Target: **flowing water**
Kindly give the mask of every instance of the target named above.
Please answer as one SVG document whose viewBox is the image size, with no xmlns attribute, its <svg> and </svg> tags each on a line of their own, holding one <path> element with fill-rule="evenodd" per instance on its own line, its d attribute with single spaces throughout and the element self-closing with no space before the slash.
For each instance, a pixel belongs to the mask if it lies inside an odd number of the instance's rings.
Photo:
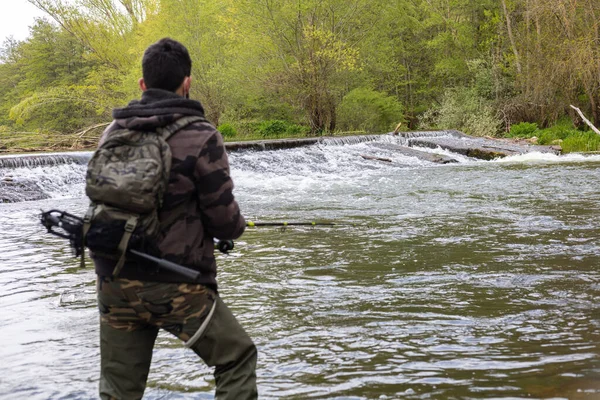
<svg viewBox="0 0 600 400">
<path fill-rule="evenodd" d="M 367 143 L 330 142 L 308 147 L 274 151 L 231 153 L 230 158 L 236 196 L 247 219 L 265 221 L 328 220 L 346 224 L 333 227 L 248 228 L 231 254 L 218 256 L 220 293 L 253 338 L 259 349 L 258 380 L 260 399 L 600 399 L 600 306 L 597 299 L 600 294 L 600 156 L 558 156 L 536 153 L 488 162 L 459 157 L 458 164 L 437 165 L 398 155 Z M 55 165 L 32 164 L 0 169 L 0 181 L 36 183 L 25 191 L 43 193 L 43 200 L 0 203 L 0 399 L 95 399 L 99 374 L 98 315 L 95 304 L 93 268 L 80 269 L 65 240 L 46 234 L 37 220 L 40 209 L 58 208 L 82 215 L 87 205 L 83 195 L 84 163 L 59 163 Z M 168 334 L 159 335 L 145 399 L 212 399 L 214 390 L 213 372 Z M 363 153 L 392 159 L 392 163 L 362 159 Z M 9 186 L 0 186 L 6 197 Z"/>
</svg>

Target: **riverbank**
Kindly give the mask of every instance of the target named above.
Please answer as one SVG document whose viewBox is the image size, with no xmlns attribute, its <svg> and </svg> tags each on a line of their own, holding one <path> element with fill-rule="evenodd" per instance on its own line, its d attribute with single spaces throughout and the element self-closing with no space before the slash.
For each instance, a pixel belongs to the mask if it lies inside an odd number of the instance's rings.
<svg viewBox="0 0 600 400">
<path fill-rule="evenodd" d="M 88 132 L 86 137 L 79 134 L 71 135 L 63 135 L 48 133 L 24 132 L 16 132 L 12 133 L 0 132 L 0 155 L 7 155 L 31 153 L 44 153 L 59 152 L 82 151 L 92 151 L 96 148 L 101 132 Z M 230 137 L 224 134 L 224 139 L 226 143 L 232 143 L 232 148 L 239 147 L 241 143 L 246 143 L 250 147 L 255 146 L 259 148 L 266 142 L 277 142 L 282 140 L 314 143 L 325 138 L 331 138 L 351 136 L 364 136 L 366 132 L 341 132 L 337 134 L 324 136 L 307 137 L 306 135 L 288 135 L 284 137 L 279 136 L 267 137 L 250 136 Z"/>
</svg>

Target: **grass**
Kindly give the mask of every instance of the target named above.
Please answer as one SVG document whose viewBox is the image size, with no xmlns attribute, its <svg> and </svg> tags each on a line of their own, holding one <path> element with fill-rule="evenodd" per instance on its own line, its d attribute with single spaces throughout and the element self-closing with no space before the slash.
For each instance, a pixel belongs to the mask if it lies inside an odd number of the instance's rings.
<svg viewBox="0 0 600 400">
<path fill-rule="evenodd" d="M 101 134 L 101 130 L 91 131 L 82 137 L 80 134 L 62 134 L 55 132 L 9 132 L 0 126 L 0 155 L 17 153 L 34 152 L 66 151 L 85 150 L 95 150 Z M 308 129 L 298 130 L 293 128 L 283 133 L 279 132 L 266 132 L 259 130 L 246 130 L 233 134 L 223 135 L 226 142 L 248 141 L 282 139 L 293 139 L 311 137 L 308 133 Z M 338 131 L 333 133 L 327 133 L 327 135 L 340 136 L 363 135 L 368 132 L 360 131 L 346 132 Z"/>
<path fill-rule="evenodd" d="M 70 135 L 48 132 L 0 132 L 0 154 L 40 151 L 57 151 L 80 150 L 91 149 L 95 147 L 99 139 L 99 135 L 95 136 L 90 135 L 83 138 L 74 134 Z"/>
<path fill-rule="evenodd" d="M 536 124 L 524 123 L 516 124 L 511 127 L 511 131 L 507 135 L 507 137 L 514 138 L 525 138 L 530 139 L 534 137 L 537 138 L 536 143 L 540 145 L 560 145 L 562 149 L 563 153 L 582 152 L 591 152 L 600 151 L 600 135 L 597 134 L 590 130 L 582 131 L 575 128 L 570 119 L 563 119 L 558 121 L 555 125 L 545 129 L 538 129 Z"/>
<path fill-rule="evenodd" d="M 563 140 L 561 145 L 564 153 L 568 153 L 573 152 L 594 152 L 600 150 L 600 135 L 593 132 L 579 132 L 569 136 Z"/>
</svg>

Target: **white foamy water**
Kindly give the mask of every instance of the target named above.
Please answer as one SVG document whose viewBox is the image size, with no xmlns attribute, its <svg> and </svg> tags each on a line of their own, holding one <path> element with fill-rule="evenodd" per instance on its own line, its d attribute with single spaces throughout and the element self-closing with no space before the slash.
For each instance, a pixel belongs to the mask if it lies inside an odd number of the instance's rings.
<svg viewBox="0 0 600 400">
<path fill-rule="evenodd" d="M 493 161 L 493 162 L 504 163 L 582 163 L 596 163 L 600 162 L 600 154 L 590 155 L 578 154 L 574 153 L 562 155 L 558 155 L 549 153 L 532 152 L 527 154 L 511 156 Z"/>
</svg>

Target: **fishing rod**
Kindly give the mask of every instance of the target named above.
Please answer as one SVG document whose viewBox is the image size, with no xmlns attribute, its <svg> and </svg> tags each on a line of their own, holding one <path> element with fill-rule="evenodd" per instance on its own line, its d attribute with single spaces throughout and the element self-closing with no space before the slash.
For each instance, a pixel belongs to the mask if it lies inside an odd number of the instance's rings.
<svg viewBox="0 0 600 400">
<path fill-rule="evenodd" d="M 366 224 L 356 224 L 344 222 L 322 221 L 247 221 L 246 226 L 250 228 L 257 227 L 279 227 L 283 232 L 289 227 L 299 226 L 316 227 L 343 227 L 366 228 L 370 227 Z"/>
<path fill-rule="evenodd" d="M 289 222 L 285 221 L 264 222 L 260 221 L 255 222 L 251 221 L 247 221 L 246 226 L 249 227 L 273 226 L 277 227 L 298 226 L 328 226 L 341 225 L 334 222 L 326 222 L 308 221 L 304 222 L 292 221 Z"/>
</svg>

